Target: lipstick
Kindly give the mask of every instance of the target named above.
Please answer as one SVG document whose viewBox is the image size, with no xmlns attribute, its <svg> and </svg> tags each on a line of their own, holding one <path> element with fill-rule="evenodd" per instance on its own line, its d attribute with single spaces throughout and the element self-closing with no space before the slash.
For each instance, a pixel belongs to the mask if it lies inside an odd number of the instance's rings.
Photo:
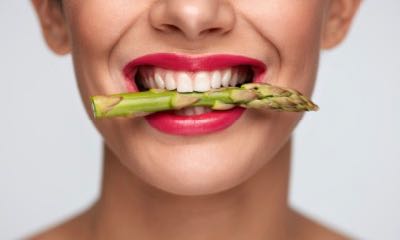
<svg viewBox="0 0 400 240">
<path fill-rule="evenodd" d="M 252 73 L 250 81 L 260 83 L 266 73 L 266 67 L 264 63 L 259 60 L 239 55 L 219 54 L 215 55 L 195 56 L 191 56 L 169 53 L 157 53 L 139 57 L 127 63 L 123 69 L 127 87 L 129 91 L 140 91 L 141 89 L 156 88 L 171 90 L 176 90 L 179 92 L 190 92 L 197 91 L 204 92 L 222 87 L 234 86 L 243 83 L 248 76 L 249 70 Z M 152 114 L 145 117 L 147 123 L 152 127 L 164 133 L 183 136 L 204 134 L 208 134 L 226 129 L 235 123 L 244 113 L 245 109 L 240 107 L 236 107 L 232 109 L 221 111 L 211 111 L 207 109 L 192 111 L 178 111 L 165 111 Z"/>
</svg>

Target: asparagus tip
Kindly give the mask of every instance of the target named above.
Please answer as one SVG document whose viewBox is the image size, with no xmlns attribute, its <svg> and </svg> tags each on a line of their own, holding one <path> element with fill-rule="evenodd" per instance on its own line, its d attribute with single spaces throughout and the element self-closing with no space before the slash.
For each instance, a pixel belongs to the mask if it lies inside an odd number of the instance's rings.
<svg viewBox="0 0 400 240">
<path fill-rule="evenodd" d="M 233 89 L 231 92 L 230 96 L 232 100 L 236 103 L 245 103 L 253 100 L 257 98 L 257 94 L 254 91 L 250 90 L 237 89 Z"/>
</svg>

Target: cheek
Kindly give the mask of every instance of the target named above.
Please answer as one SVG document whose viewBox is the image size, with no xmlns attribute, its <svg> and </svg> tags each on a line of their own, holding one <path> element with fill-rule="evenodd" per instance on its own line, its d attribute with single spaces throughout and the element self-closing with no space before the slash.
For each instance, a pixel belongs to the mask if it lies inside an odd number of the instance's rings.
<svg viewBox="0 0 400 240">
<path fill-rule="evenodd" d="M 277 19 L 277 24 L 272 26 L 270 29 L 272 35 L 271 38 L 274 42 L 279 52 L 280 60 L 278 77 L 276 79 L 277 84 L 294 88 L 308 95 L 311 94 L 314 84 L 318 67 L 320 47 L 320 40 L 321 24 L 322 20 L 319 11 L 310 11 L 314 8 L 306 8 L 301 10 L 297 9 L 287 10 L 283 16 L 289 16 L 284 19 Z"/>
<path fill-rule="evenodd" d="M 260 33 L 264 38 L 266 44 L 275 50 L 276 54 L 273 64 L 269 81 L 273 84 L 295 88 L 307 94 L 311 93 L 313 87 L 318 65 L 320 46 L 322 24 L 325 1 L 319 0 L 296 1 L 290 0 L 275 0 L 260 2 L 262 1 L 253 0 L 258 3 L 250 4 L 243 1 L 242 5 L 238 6 L 247 14 L 247 18 Z"/>
<path fill-rule="evenodd" d="M 119 44 L 120 38 L 123 34 L 135 21 L 143 10 L 145 1 L 137 1 L 133 5 L 131 1 L 121 0 L 110 1 L 106 0 L 86 0 L 84 1 L 76 0 L 65 1 L 65 15 L 67 19 L 71 44 L 73 60 L 76 77 L 82 98 L 88 113 L 91 115 L 89 96 L 96 94 L 108 94 L 121 91 L 124 87 L 122 82 L 112 79 L 109 56 L 115 46 Z"/>
<path fill-rule="evenodd" d="M 248 142 L 249 145 L 255 144 L 256 148 L 254 152 L 261 154 L 260 158 L 265 160 L 272 159 L 275 155 L 289 139 L 294 129 L 304 114 L 301 113 L 273 112 L 266 110 L 254 110 L 249 112 L 249 119 L 251 119 L 251 128 L 248 129 L 249 135 L 245 138 L 252 142 Z"/>
<path fill-rule="evenodd" d="M 77 0 L 66 1 L 66 16 L 70 26 L 73 48 L 84 50 L 89 53 L 99 55 L 108 53 L 114 45 L 118 44 L 119 39 L 130 25 L 135 21 L 143 7 L 141 7 L 143 1 L 138 1 L 134 4 L 128 2 L 132 1 L 120 0 L 111 1 L 107 0 L 87 0 L 83 1 Z"/>
</svg>

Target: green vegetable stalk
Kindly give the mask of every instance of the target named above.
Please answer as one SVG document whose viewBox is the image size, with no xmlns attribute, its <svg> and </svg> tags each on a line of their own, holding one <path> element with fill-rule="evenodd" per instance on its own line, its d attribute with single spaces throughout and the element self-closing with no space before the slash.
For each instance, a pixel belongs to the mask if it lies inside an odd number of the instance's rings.
<svg viewBox="0 0 400 240">
<path fill-rule="evenodd" d="M 292 112 L 311 111 L 317 111 L 319 107 L 302 94 L 295 90 L 278 87 L 263 83 L 248 83 L 238 87 L 232 87 L 216 89 L 205 92 L 200 92 L 180 93 L 176 91 L 171 91 L 159 89 L 152 89 L 142 92 L 134 92 L 117 94 L 106 96 L 95 96 L 91 97 L 92 108 L 95 118 L 124 117 L 129 117 L 144 116 L 156 112 L 170 110 L 178 110 L 186 107 L 197 106 L 202 106 L 209 107 L 214 110 L 226 110 L 238 106 L 246 108 L 267 109 Z"/>
</svg>

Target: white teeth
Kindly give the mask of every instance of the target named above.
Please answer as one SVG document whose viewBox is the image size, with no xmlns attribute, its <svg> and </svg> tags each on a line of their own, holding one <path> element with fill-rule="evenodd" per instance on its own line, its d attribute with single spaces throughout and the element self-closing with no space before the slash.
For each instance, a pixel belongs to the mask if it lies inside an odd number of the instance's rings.
<svg viewBox="0 0 400 240">
<path fill-rule="evenodd" d="M 179 92 L 205 92 L 211 89 L 217 89 L 223 87 L 235 86 L 244 82 L 246 77 L 246 72 L 238 68 L 231 68 L 216 70 L 210 72 L 206 71 L 189 72 L 169 70 L 156 67 L 152 68 L 148 67 L 144 67 L 139 70 L 143 80 L 143 86 L 146 88 L 154 88 L 172 90 L 176 90 Z"/>
<path fill-rule="evenodd" d="M 243 84 L 246 80 L 247 74 L 247 72 L 243 70 L 241 70 L 240 72 L 239 70 L 238 76 L 239 80 L 238 81 L 239 84 Z"/>
<path fill-rule="evenodd" d="M 187 108 L 186 108 L 175 111 L 176 114 L 183 116 L 189 116 L 194 115 L 194 112 L 193 107 L 189 107 Z"/>
<path fill-rule="evenodd" d="M 159 73 L 155 73 L 155 82 L 158 88 L 163 89 L 165 88 L 165 84 L 163 79 Z"/>
<path fill-rule="evenodd" d="M 150 75 L 148 79 L 147 78 L 147 83 L 149 88 L 156 88 L 156 84 L 153 76 Z"/>
<path fill-rule="evenodd" d="M 173 73 L 171 71 L 167 71 L 167 73 L 165 75 L 165 84 L 167 89 L 170 90 L 175 90 L 176 88 L 176 84 L 175 80 L 173 76 Z"/>
<path fill-rule="evenodd" d="M 238 84 L 239 75 L 238 77 L 238 72 L 236 71 L 235 70 L 232 74 L 232 76 L 229 82 L 229 85 L 233 87 L 236 86 L 237 82 Z"/>
<path fill-rule="evenodd" d="M 210 90 L 210 79 L 208 73 L 204 72 L 199 72 L 195 74 L 194 83 L 194 91 L 201 92 L 205 92 L 209 90 Z"/>
<path fill-rule="evenodd" d="M 227 87 L 229 86 L 229 82 L 231 78 L 232 72 L 231 74 L 231 69 L 229 69 L 225 71 L 222 77 L 222 81 L 221 79 L 222 85 L 223 87 Z"/>
<path fill-rule="evenodd" d="M 179 115 L 186 116 L 199 115 L 207 113 L 213 111 L 210 108 L 198 106 L 196 107 L 190 107 L 175 111 L 176 114 Z"/>
<path fill-rule="evenodd" d="M 187 108 L 185 109 L 184 110 L 184 115 L 190 115 L 188 116 L 193 115 L 195 114 L 195 113 L 193 108 Z"/>
<path fill-rule="evenodd" d="M 197 108 L 205 108 L 203 107 L 189 107 L 187 108 L 182 109 L 176 112 L 178 113 L 176 114 L 180 115 L 189 116 L 202 114 L 204 111 Z"/>
<path fill-rule="evenodd" d="M 184 72 L 179 72 L 177 75 L 177 91 L 180 92 L 193 92 L 193 88 L 192 81 L 188 74 Z"/>
<path fill-rule="evenodd" d="M 219 71 L 214 71 L 212 72 L 211 81 L 211 88 L 216 89 L 221 87 L 221 77 L 222 79 L 221 72 Z"/>
<path fill-rule="evenodd" d="M 199 115 L 202 114 L 207 113 L 212 111 L 210 108 L 198 106 L 193 108 L 195 109 L 194 110 L 195 114 Z"/>
<path fill-rule="evenodd" d="M 194 107 L 193 110 L 194 108 L 194 113 L 198 115 L 203 113 L 203 107 Z"/>
</svg>

